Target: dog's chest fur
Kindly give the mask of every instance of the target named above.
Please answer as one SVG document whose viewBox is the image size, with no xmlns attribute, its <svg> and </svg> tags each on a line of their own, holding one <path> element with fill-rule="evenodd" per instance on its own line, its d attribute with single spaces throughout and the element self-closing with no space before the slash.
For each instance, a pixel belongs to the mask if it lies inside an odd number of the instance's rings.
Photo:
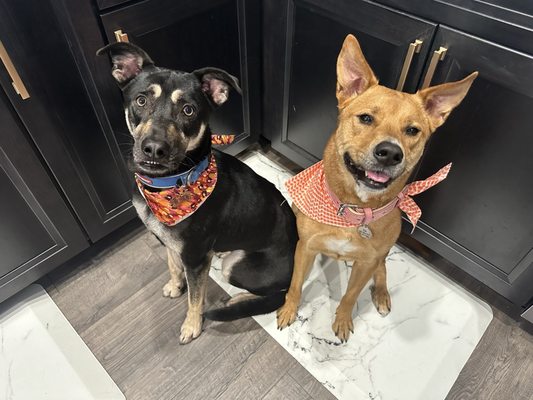
<svg viewBox="0 0 533 400">
<path fill-rule="evenodd" d="M 330 238 L 324 239 L 322 244 L 323 250 L 329 256 L 336 255 L 335 259 L 336 258 L 349 259 L 354 259 L 357 253 L 359 247 L 353 237 L 339 238 L 334 237 Z"/>
<path fill-rule="evenodd" d="M 296 212 L 299 232 L 302 232 L 301 237 L 306 243 L 310 250 L 324 254 L 332 258 L 348 261 L 351 261 L 359 259 L 374 258 L 385 256 L 392 246 L 400 230 L 400 219 L 399 212 L 394 212 L 370 225 L 373 235 L 371 239 L 363 238 L 359 233 L 356 227 L 343 228 L 320 223 L 310 218 L 293 206 L 293 210 Z"/>
</svg>

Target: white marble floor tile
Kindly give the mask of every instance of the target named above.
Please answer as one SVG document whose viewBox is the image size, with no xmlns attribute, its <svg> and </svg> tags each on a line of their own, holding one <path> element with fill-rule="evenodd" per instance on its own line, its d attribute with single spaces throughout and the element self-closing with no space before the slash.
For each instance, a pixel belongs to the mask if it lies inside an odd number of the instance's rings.
<svg viewBox="0 0 533 400">
<path fill-rule="evenodd" d="M 125 400 L 124 396 L 42 287 L 38 285 L 32 285 L 0 305 L 0 399 L 11 400 Z"/>
<path fill-rule="evenodd" d="M 492 319 L 490 307 L 435 271 L 424 261 L 398 247 L 393 247 L 387 259 L 388 285 L 392 300 L 392 312 L 386 317 L 380 316 L 372 304 L 368 285 L 362 292 L 353 313 L 355 332 L 346 344 L 341 344 L 331 330 L 336 307 L 346 288 L 350 268 L 346 263 L 319 256 L 305 284 L 297 321 L 282 331 L 277 330 L 274 312 L 254 319 L 340 400 L 377 399 L 435 400 L 444 399 Z M 283 183 L 291 174 L 261 154 L 255 153 L 244 158 L 244 162 L 284 191 Z M 220 260 L 214 260 L 211 276 L 231 295 L 241 291 L 225 282 L 220 273 Z"/>
</svg>

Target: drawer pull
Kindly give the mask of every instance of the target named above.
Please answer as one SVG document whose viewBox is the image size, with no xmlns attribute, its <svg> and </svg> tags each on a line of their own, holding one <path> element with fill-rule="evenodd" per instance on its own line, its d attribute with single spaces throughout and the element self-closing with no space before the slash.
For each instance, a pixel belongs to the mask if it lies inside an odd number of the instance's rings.
<svg viewBox="0 0 533 400">
<path fill-rule="evenodd" d="M 405 83 L 406 78 L 410 68 L 414 54 L 420 52 L 423 42 L 422 40 L 416 39 L 414 42 L 410 43 L 405 57 L 401 72 L 396 89 L 397 91 L 402 91 Z"/>
<path fill-rule="evenodd" d="M 123 33 L 122 30 L 117 30 L 113 32 L 115 33 L 114 34 L 117 42 L 129 42 L 129 39 L 127 33 Z"/>
<path fill-rule="evenodd" d="M 23 100 L 30 98 L 30 96 L 24 84 L 2 42 L 0 40 L 0 57 L 12 81 L 12 85 L 16 93 L 20 95 Z"/>
<path fill-rule="evenodd" d="M 430 85 L 437 66 L 438 62 L 444 59 L 448 49 L 441 46 L 438 50 L 434 51 L 427 71 L 421 88 L 423 89 L 428 87 Z"/>
</svg>

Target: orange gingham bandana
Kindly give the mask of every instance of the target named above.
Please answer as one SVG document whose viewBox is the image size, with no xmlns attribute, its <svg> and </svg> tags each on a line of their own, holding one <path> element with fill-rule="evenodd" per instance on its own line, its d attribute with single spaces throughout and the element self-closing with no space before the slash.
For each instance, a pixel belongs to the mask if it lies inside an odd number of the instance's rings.
<svg viewBox="0 0 533 400">
<path fill-rule="evenodd" d="M 322 160 L 288 180 L 286 186 L 293 201 L 302 212 L 311 218 L 319 222 L 330 225 L 342 227 L 348 227 L 359 226 L 376 220 L 387 214 L 379 212 L 389 207 L 389 212 L 396 207 L 391 207 L 392 203 L 399 208 L 406 214 L 413 226 L 414 230 L 422 212 L 410 196 L 421 193 L 445 179 L 451 168 L 451 163 L 447 165 L 425 180 L 413 182 L 405 186 L 403 190 L 388 204 L 378 209 L 365 208 L 348 206 L 346 210 L 361 217 L 359 223 L 353 223 L 354 218 L 340 211 L 331 197 L 326 183 Z M 370 219 L 364 216 L 371 215 Z"/>
</svg>

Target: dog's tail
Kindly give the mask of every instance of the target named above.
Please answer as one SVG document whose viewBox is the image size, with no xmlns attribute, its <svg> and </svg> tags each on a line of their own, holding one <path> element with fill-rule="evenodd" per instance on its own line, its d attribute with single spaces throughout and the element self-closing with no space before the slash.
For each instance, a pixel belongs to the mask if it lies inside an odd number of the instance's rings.
<svg viewBox="0 0 533 400">
<path fill-rule="evenodd" d="M 228 305 L 224 307 L 204 312 L 203 316 L 208 320 L 221 321 L 229 321 L 256 315 L 266 314 L 276 310 L 284 304 L 286 291 L 285 290 L 264 296 L 259 296 L 242 300 Z"/>
</svg>

